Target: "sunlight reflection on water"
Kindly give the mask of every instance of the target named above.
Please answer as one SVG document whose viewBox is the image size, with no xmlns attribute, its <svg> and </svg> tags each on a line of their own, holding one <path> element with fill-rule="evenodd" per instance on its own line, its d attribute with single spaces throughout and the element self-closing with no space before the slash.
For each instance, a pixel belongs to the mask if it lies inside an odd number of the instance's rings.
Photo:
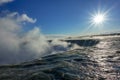
<svg viewBox="0 0 120 80">
<path fill-rule="evenodd" d="M 120 60 L 118 60 L 120 57 L 120 55 L 115 52 L 120 49 L 119 42 L 120 44 L 120 40 L 119 37 L 113 37 L 115 38 L 111 37 L 106 39 L 104 37 L 101 42 L 94 47 L 96 48 L 93 48 L 93 50 L 94 52 L 90 54 L 92 54 L 92 58 L 94 58 L 102 68 L 100 69 L 104 72 L 103 73 L 104 76 L 110 78 L 108 80 L 110 79 L 115 80 L 116 80 L 117 76 L 118 77 L 120 78 L 120 76 L 118 76 L 119 72 L 117 73 L 116 71 L 119 69 L 115 67 L 119 67 L 120 69 Z"/>
</svg>

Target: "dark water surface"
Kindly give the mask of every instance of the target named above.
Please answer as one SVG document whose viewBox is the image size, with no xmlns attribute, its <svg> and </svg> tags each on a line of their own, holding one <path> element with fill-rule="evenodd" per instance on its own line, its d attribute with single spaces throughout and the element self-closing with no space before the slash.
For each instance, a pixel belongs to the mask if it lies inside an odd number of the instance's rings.
<svg viewBox="0 0 120 80">
<path fill-rule="evenodd" d="M 108 37 L 104 38 L 100 38 L 96 45 L 92 46 L 82 46 L 78 49 L 69 51 L 63 53 L 59 53 L 43 57 L 39 60 L 34 60 L 29 62 L 21 63 L 23 64 L 14 65 L 0 66 L 0 80 L 120 80 L 120 37 Z M 88 43 L 85 44 L 92 45 L 92 43 L 88 44 Z M 77 41 L 78 43 L 78 40 Z"/>
</svg>

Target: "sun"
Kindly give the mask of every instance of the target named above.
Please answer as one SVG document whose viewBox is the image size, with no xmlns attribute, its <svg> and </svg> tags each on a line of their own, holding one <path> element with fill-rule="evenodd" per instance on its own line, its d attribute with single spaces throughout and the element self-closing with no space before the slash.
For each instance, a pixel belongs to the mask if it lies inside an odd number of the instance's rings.
<svg viewBox="0 0 120 80">
<path fill-rule="evenodd" d="M 108 21 L 108 16 L 107 12 L 102 12 L 98 11 L 97 13 L 91 14 L 90 22 L 90 26 L 100 26 L 98 27 L 102 26 L 101 27 Z"/>
<path fill-rule="evenodd" d="M 95 15 L 93 18 L 93 22 L 97 24 L 100 24 L 104 22 L 105 20 L 105 18 L 103 14 L 97 14 L 99 15 Z"/>
</svg>

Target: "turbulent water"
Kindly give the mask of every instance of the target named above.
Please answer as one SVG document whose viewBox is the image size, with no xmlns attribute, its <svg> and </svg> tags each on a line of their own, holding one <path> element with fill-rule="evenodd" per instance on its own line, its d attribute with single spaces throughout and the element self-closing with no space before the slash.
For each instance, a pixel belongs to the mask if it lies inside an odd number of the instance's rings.
<svg viewBox="0 0 120 80">
<path fill-rule="evenodd" d="M 116 36 L 109 37 L 105 36 L 107 37 L 92 38 L 95 42 L 89 40 L 89 44 L 87 39 L 85 42 L 85 40 L 81 42 L 81 40 L 73 41 L 67 40 L 67 42 L 75 42 L 81 46 L 80 48 L 73 50 L 67 51 L 63 53 L 59 53 L 43 57 L 39 60 L 35 60 L 28 62 L 23 63 L 14 65 L 0 66 L 0 80 L 120 80 L 120 38 L 119 36 L 115 37 Z"/>
</svg>

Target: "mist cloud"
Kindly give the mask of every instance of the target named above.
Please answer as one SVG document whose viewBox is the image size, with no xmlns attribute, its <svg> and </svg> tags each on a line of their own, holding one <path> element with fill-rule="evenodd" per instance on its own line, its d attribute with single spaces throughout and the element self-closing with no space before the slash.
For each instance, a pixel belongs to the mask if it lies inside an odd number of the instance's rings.
<svg viewBox="0 0 120 80">
<path fill-rule="evenodd" d="M 31 18 L 26 15 L 27 16 L 24 20 L 22 16 L 26 14 L 21 14 L 21 15 L 17 12 L 12 12 L 14 13 L 8 12 L 4 12 L 5 14 L 0 17 L 0 64 L 12 64 L 27 61 L 35 59 L 38 59 L 48 54 L 57 53 L 66 51 L 75 49 L 80 47 L 78 45 L 74 44 L 59 40 L 60 39 L 53 39 L 51 43 L 50 43 L 46 40 L 49 40 L 43 35 L 38 27 L 35 27 L 27 32 L 22 32 L 24 31 L 24 27 L 23 23 L 29 22 L 29 23 L 33 23 L 34 22 L 34 19 Z M 31 21 L 33 20 L 33 22 Z M 30 18 L 30 21 L 29 20 Z"/>
<path fill-rule="evenodd" d="M 22 21 L 18 21 L 18 19 L 22 18 L 20 16 L 24 15 L 24 14 L 17 16 L 15 15 L 19 13 L 17 13 L 13 12 L 15 13 L 10 13 L 5 15 L 5 16 L 0 17 L 0 64 L 4 64 L 15 63 L 24 61 L 33 59 L 37 58 L 41 58 L 39 57 L 43 55 L 49 50 L 49 45 L 47 41 L 46 40 L 46 39 L 42 33 L 41 35 L 40 29 L 37 27 L 36 27 L 29 31 L 23 34 L 23 27 L 22 22 L 30 22 L 32 21 L 27 21 L 27 18 Z M 30 19 L 32 19 L 31 17 Z"/>
<path fill-rule="evenodd" d="M 81 48 L 79 45 L 67 42 L 68 41 L 61 40 L 56 38 L 55 40 L 54 38 L 50 44 L 52 48 L 52 53 L 50 54 L 54 54 L 63 52 L 72 50 Z"/>
</svg>

